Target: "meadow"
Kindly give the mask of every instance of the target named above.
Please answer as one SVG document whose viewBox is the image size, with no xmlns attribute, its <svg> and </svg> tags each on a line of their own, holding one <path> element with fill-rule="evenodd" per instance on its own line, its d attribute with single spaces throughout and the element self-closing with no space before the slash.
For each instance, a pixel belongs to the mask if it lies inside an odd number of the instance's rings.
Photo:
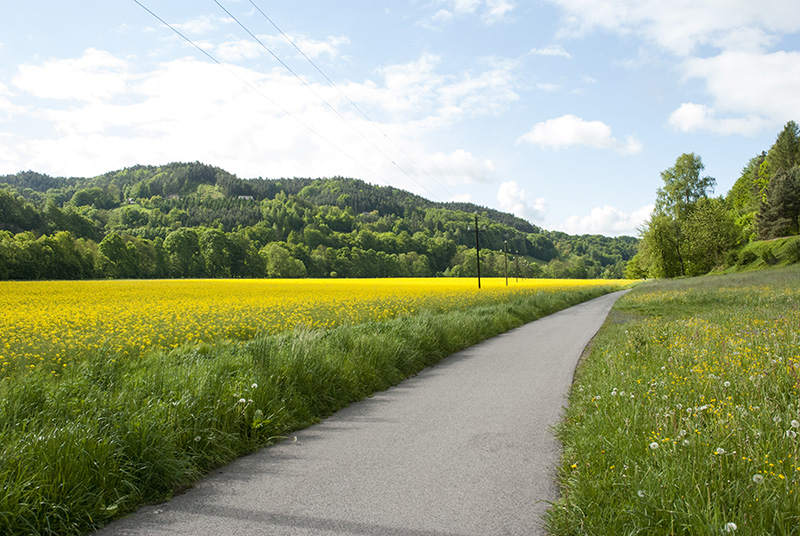
<svg viewBox="0 0 800 536">
<path fill-rule="evenodd" d="M 290 280 L 108 281 L 0 283 L 0 329 L 2 333 L 0 391 L 0 521 L 4 534 L 82 534 L 146 503 L 161 500 L 190 485 L 211 469 L 280 438 L 378 390 L 384 389 L 455 352 L 531 320 L 630 284 L 626 281 L 511 280 L 487 279 L 479 292 L 473 279 L 390 279 L 386 280 Z"/>
<path fill-rule="evenodd" d="M 558 434 L 564 445 L 564 456 L 559 471 L 563 497 L 548 512 L 547 524 L 553 535 L 711 534 L 800 535 L 800 333 L 800 265 L 787 268 L 641 284 L 618 301 L 589 356 L 580 366 L 570 397 L 570 404 Z"/>
</svg>

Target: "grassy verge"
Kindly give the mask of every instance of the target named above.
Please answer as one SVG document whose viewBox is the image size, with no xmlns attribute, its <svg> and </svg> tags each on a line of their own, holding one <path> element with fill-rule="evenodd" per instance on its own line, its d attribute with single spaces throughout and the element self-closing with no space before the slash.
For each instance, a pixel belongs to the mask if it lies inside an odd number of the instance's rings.
<svg viewBox="0 0 800 536">
<path fill-rule="evenodd" d="M 454 352 L 532 320 L 619 288 L 596 287 L 559 292 L 547 292 L 469 311 L 415 314 L 390 320 L 324 330 L 302 329 L 243 342 L 223 342 L 147 352 L 141 359 L 121 359 L 98 351 L 57 378 L 43 372 L 0 383 L 0 524 L 3 535 L 56 534 L 82 534 L 145 503 L 161 500 L 195 482 L 203 473 L 295 430 L 306 426 L 359 399 L 390 386 Z"/>
<path fill-rule="evenodd" d="M 563 498 L 549 510 L 546 522 L 554 535 L 711 534 L 800 535 L 800 281 L 800 266 L 765 271 L 643 284 L 618 301 L 587 360 L 580 366 L 570 397 L 570 404 L 558 434 L 564 445 L 564 456 L 559 472 Z"/>
</svg>

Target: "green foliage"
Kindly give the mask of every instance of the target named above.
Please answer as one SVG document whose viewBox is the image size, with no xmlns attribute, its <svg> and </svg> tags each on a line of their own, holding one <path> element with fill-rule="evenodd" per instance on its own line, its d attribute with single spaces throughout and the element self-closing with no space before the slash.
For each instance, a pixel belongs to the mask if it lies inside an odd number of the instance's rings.
<svg viewBox="0 0 800 536">
<path fill-rule="evenodd" d="M 674 166 L 665 170 L 660 174 L 665 186 L 657 190 L 656 210 L 666 214 L 677 220 L 685 218 L 696 202 L 701 198 L 706 197 L 709 192 L 712 192 L 717 180 L 707 176 L 701 177 L 700 174 L 705 167 L 700 157 L 694 153 L 684 154 L 678 157 Z"/>
<path fill-rule="evenodd" d="M 657 191 L 656 210 L 644 228 L 635 267 L 629 270 L 629 276 L 645 274 L 650 277 L 676 277 L 702 274 L 729 266 L 751 267 L 756 259 L 762 259 L 764 266 L 782 262 L 780 256 L 774 256 L 760 247 L 758 255 L 746 248 L 747 244 L 756 238 L 764 240 L 800 234 L 800 127 L 793 121 L 789 121 L 768 152 L 750 159 L 736 182 L 725 198 L 709 199 L 706 194 L 716 184 L 713 178 L 700 176 L 704 167 L 700 158 L 693 153 L 680 155 L 674 166 L 661 173 L 665 185 Z"/>
<path fill-rule="evenodd" d="M 762 206 L 756 220 L 759 238 L 767 239 L 799 234 L 800 228 L 800 166 L 796 165 L 788 169 L 781 169 L 772 177 L 767 188 L 766 196 L 767 200 Z"/>
<path fill-rule="evenodd" d="M 475 247 L 475 235 L 468 230 L 477 210 L 482 223 L 481 249 L 486 252 L 486 275 L 505 275 L 505 264 L 495 259 L 506 246 L 511 259 L 521 258 L 523 273 L 533 276 L 611 278 L 623 277 L 626 262 L 635 254 L 637 240 L 631 237 L 574 236 L 543 231 L 511 215 L 465 203 L 435 203 L 404 191 L 340 177 L 328 179 L 239 179 L 223 170 L 196 163 L 159 166 L 137 166 L 91 178 L 53 178 L 31 173 L 0 177 L 9 187 L 0 191 L 1 228 L 16 234 L 32 230 L 35 239 L 67 230 L 83 263 L 93 268 L 79 272 L 95 277 L 329 277 L 332 271 L 341 277 L 423 277 L 439 275 L 470 276 L 477 268 L 459 264 L 472 262 L 462 251 Z M 22 251 L 35 245 L 25 237 L 12 244 L 6 236 L 0 255 L 11 256 L 0 276 L 18 279 L 55 278 L 62 272 L 76 273 L 74 269 L 50 263 L 34 269 L 26 258 L 40 254 Z M 281 247 L 268 253 L 264 248 L 273 243 Z M 542 269 L 535 262 L 551 263 Z"/>
</svg>

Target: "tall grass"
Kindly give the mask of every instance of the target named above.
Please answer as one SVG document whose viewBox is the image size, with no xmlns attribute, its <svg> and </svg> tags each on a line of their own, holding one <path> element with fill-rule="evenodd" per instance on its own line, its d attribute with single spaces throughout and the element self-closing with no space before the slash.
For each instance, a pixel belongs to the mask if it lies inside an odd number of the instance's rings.
<svg viewBox="0 0 800 536">
<path fill-rule="evenodd" d="M 618 301 L 589 358 L 579 368 L 566 415 L 558 433 L 565 447 L 559 472 L 563 498 L 548 511 L 547 522 L 554 535 L 711 534 L 800 535 L 800 315 L 800 266 L 765 271 L 643 284 Z"/>
<path fill-rule="evenodd" d="M 118 359 L 116 354 L 100 351 L 66 369 L 60 378 L 41 370 L 0 383 L 0 524 L 3 535 L 56 534 L 61 535 L 82 534 L 144 503 L 161 500 L 186 487 L 209 470 L 312 423 L 353 402 L 392 385 L 452 353 L 534 319 L 619 288 L 615 286 L 546 292 L 468 311 L 430 312 L 326 330 L 305 328 L 246 341 L 230 341 L 151 350 L 138 359 Z"/>
</svg>

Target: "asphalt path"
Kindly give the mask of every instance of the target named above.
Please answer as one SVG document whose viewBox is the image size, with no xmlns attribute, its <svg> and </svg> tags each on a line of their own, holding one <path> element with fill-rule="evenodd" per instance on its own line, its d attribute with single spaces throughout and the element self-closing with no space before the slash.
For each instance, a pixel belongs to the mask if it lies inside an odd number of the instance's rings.
<svg viewBox="0 0 800 536">
<path fill-rule="evenodd" d="M 216 470 L 190 490 L 165 503 L 147 507 L 100 530 L 101 536 L 166 535 L 219 536 L 291 535 L 337 536 L 348 535 L 395 535 L 400 536 L 543 535 L 541 516 L 559 494 L 554 480 L 561 449 L 550 428 L 559 421 L 576 365 L 585 347 L 600 328 L 621 291 L 570 308 L 466 349 L 392 388 L 343 409 L 319 424 L 296 433 L 296 439 L 286 440 Z"/>
</svg>

